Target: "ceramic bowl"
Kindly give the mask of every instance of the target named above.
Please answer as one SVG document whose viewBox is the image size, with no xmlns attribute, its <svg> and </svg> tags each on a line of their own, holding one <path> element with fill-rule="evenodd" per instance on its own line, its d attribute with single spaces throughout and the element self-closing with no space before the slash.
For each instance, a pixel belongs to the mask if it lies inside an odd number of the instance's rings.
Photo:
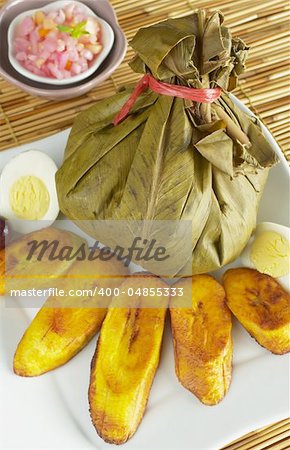
<svg viewBox="0 0 290 450">
<path fill-rule="evenodd" d="M 95 60 L 89 69 L 82 73 L 67 79 L 58 80 L 60 79 L 43 77 L 36 75 L 25 68 L 18 62 L 13 53 L 13 38 L 15 34 L 15 31 L 19 23 L 27 16 L 32 16 L 38 9 L 27 11 L 22 13 L 13 19 L 8 29 L 8 55 L 11 65 L 21 74 L 27 78 L 41 83 L 45 83 L 53 85 L 66 85 L 76 83 L 87 78 L 95 72 L 111 51 L 114 41 L 114 33 L 110 25 L 105 21 L 96 15 L 89 7 L 84 4 L 82 4 L 86 13 L 88 16 L 92 16 L 96 18 L 100 24 L 102 31 L 103 50 Z M 42 11 L 47 12 L 57 9 L 60 9 L 71 3 L 77 4 L 81 4 L 79 1 L 65 1 L 61 0 L 49 4 L 42 9 Z"/>
<path fill-rule="evenodd" d="M 0 76 L 12 84 L 32 95 L 39 96 L 54 100 L 64 100 L 80 96 L 91 90 L 104 81 L 113 73 L 123 60 L 127 49 L 127 42 L 125 36 L 118 23 L 116 15 L 111 5 L 108 0 L 84 0 L 80 2 L 88 7 L 100 18 L 107 22 L 112 29 L 114 34 L 114 41 L 110 52 L 97 69 L 92 74 L 82 81 L 75 81 L 71 84 L 53 85 L 33 80 L 25 76 L 13 67 L 9 59 L 8 31 L 10 25 L 17 16 L 28 11 L 36 9 L 42 9 L 47 6 L 47 0 L 8 0 L 0 11 L 1 52 L 0 53 Z M 55 4 L 59 2 L 50 2 L 51 5 Z"/>
</svg>

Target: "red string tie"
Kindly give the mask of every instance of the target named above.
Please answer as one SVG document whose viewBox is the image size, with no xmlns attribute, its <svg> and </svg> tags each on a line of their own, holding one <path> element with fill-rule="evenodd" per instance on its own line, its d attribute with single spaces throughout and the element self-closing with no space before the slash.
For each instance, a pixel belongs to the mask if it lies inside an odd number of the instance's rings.
<svg viewBox="0 0 290 450">
<path fill-rule="evenodd" d="M 184 86 L 175 85 L 158 81 L 151 74 L 146 74 L 137 84 L 131 95 L 118 114 L 112 122 L 116 126 L 126 118 L 130 112 L 139 96 L 146 90 L 149 88 L 153 91 L 159 94 L 187 99 L 200 103 L 211 103 L 220 97 L 221 93 L 221 88 L 218 87 L 214 88 L 191 88 Z"/>
</svg>

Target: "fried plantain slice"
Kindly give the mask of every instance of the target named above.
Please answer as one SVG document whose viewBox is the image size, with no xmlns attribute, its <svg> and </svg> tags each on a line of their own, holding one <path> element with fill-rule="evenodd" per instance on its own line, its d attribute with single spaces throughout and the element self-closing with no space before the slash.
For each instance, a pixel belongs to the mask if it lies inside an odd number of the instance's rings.
<svg viewBox="0 0 290 450">
<path fill-rule="evenodd" d="M 237 319 L 259 344 L 275 354 L 283 354 L 290 351 L 290 296 L 275 279 L 268 275 L 260 273 L 256 270 L 247 268 L 229 269 L 224 275 L 223 279 L 226 292 L 228 306 Z"/>
<path fill-rule="evenodd" d="M 175 357 L 175 368 L 177 376 L 182 385 L 191 392 L 203 403 L 207 405 L 214 405 L 220 402 L 228 391 L 231 380 L 232 366 L 232 341 L 231 334 L 232 324 L 230 312 L 226 305 L 224 288 L 210 275 L 197 275 L 190 278 L 184 279 L 178 282 L 175 286 L 184 290 L 184 297 L 191 301 L 192 308 L 179 307 L 180 299 L 173 297 L 170 303 L 170 311 Z"/>
<path fill-rule="evenodd" d="M 65 292 L 72 289 L 75 296 L 65 297 L 54 296 L 48 299 L 35 317 L 26 331 L 17 348 L 14 358 L 14 372 L 18 375 L 28 377 L 37 376 L 52 370 L 66 363 L 84 347 L 99 330 L 107 311 L 107 304 L 111 299 L 110 295 L 105 297 L 96 294 L 92 294 L 96 286 L 111 289 L 119 285 L 127 274 L 127 270 L 117 259 L 104 262 L 99 260 L 91 261 L 75 262 L 68 273 L 68 278 L 63 280 L 61 286 Z M 78 289 L 88 291 L 79 296 L 77 292 Z M 75 275 L 79 272 L 86 275 L 79 277 Z M 107 276 L 101 275 L 104 271 L 104 263 Z"/>
<path fill-rule="evenodd" d="M 102 327 L 95 355 L 92 362 L 89 395 L 91 418 L 98 433 L 107 443 L 121 444 L 126 442 L 136 431 L 142 419 L 145 410 L 153 380 L 158 366 L 166 313 L 167 300 L 164 307 L 146 308 L 148 297 L 134 295 L 130 301 L 127 294 L 122 294 L 119 299 L 114 299 Z M 152 288 L 154 294 L 150 299 L 150 304 L 160 305 L 160 298 L 156 296 L 156 289 L 167 287 L 156 277 L 146 277 L 136 279 L 132 278 L 120 285 L 120 292 L 126 292 L 130 289 L 139 290 Z M 118 307 L 123 304 L 124 299 L 128 308 Z"/>
<path fill-rule="evenodd" d="M 5 249 L 1 258 L 4 262 L 1 266 L 0 271 L 1 282 L 0 283 L 2 293 L 10 294 L 11 290 L 45 289 L 53 284 L 56 285 L 61 278 L 69 271 L 74 263 L 72 259 L 58 256 L 60 249 L 71 248 L 73 253 L 87 242 L 81 237 L 69 231 L 48 227 L 22 236 L 18 239 L 10 243 Z"/>
</svg>

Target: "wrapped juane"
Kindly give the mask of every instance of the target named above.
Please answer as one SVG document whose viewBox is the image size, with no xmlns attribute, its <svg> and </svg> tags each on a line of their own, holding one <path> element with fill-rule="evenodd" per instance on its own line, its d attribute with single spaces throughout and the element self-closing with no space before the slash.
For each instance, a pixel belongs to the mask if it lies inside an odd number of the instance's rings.
<svg viewBox="0 0 290 450">
<path fill-rule="evenodd" d="M 95 238 L 94 220 L 188 220 L 192 221 L 192 274 L 215 270 L 238 257 L 249 239 L 256 223 L 257 210 L 270 167 L 277 163 L 277 157 L 263 134 L 257 119 L 241 111 L 233 102 L 228 92 L 236 88 L 238 76 L 244 71 L 248 48 L 243 41 L 232 37 L 230 31 L 223 23 L 223 16 L 218 11 L 209 16 L 203 11 L 198 11 L 188 16 L 168 20 L 139 30 L 131 43 L 136 54 L 130 65 L 135 72 L 149 75 L 159 82 L 195 89 L 221 89 L 221 95 L 211 103 L 198 102 L 170 95 L 159 94 L 149 89 L 140 94 L 125 118 L 116 125 L 116 117 L 129 99 L 134 88 L 126 87 L 112 97 L 105 99 L 78 116 L 71 131 L 62 166 L 57 174 L 57 186 L 61 210 Z"/>
</svg>

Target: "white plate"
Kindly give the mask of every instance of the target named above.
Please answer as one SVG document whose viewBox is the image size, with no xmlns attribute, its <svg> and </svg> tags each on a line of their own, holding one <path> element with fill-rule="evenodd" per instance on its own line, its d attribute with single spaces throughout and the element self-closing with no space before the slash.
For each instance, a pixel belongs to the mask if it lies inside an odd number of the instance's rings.
<svg viewBox="0 0 290 450">
<path fill-rule="evenodd" d="M 130 449 L 175 449 L 186 450 L 216 449 L 249 432 L 287 417 L 289 413 L 289 359 L 287 355 L 275 356 L 261 347 L 235 321 L 233 330 L 234 348 L 234 362 L 233 379 L 228 395 L 220 404 L 214 407 L 204 406 L 178 383 L 175 375 L 172 345 L 169 326 L 166 330 L 160 366 L 154 382 L 145 416 L 136 434 L 123 448 Z M 0 444 L 1 449 L 95 449 L 112 449 L 111 445 L 105 444 L 97 435 L 90 421 L 87 396 L 90 364 L 95 348 L 96 338 L 85 349 L 65 366 L 41 377 L 32 379 L 19 378 L 12 373 L 13 356 L 16 346 L 29 322 L 36 311 L 5 308 L 4 298 L 0 298 L 0 307 Z M 270 221 L 289 226 L 289 198 L 286 194 L 290 179 L 290 172 L 285 159 L 272 170 L 265 190 L 258 217 L 258 221 Z M 47 152 L 60 164 L 69 130 L 63 132 L 40 141 L 4 152 L 0 154 L 0 170 L 13 154 L 34 148 Z M 280 157 L 284 158 L 273 138 L 267 135 Z M 245 109 L 238 101 L 240 108 Z"/>
</svg>

